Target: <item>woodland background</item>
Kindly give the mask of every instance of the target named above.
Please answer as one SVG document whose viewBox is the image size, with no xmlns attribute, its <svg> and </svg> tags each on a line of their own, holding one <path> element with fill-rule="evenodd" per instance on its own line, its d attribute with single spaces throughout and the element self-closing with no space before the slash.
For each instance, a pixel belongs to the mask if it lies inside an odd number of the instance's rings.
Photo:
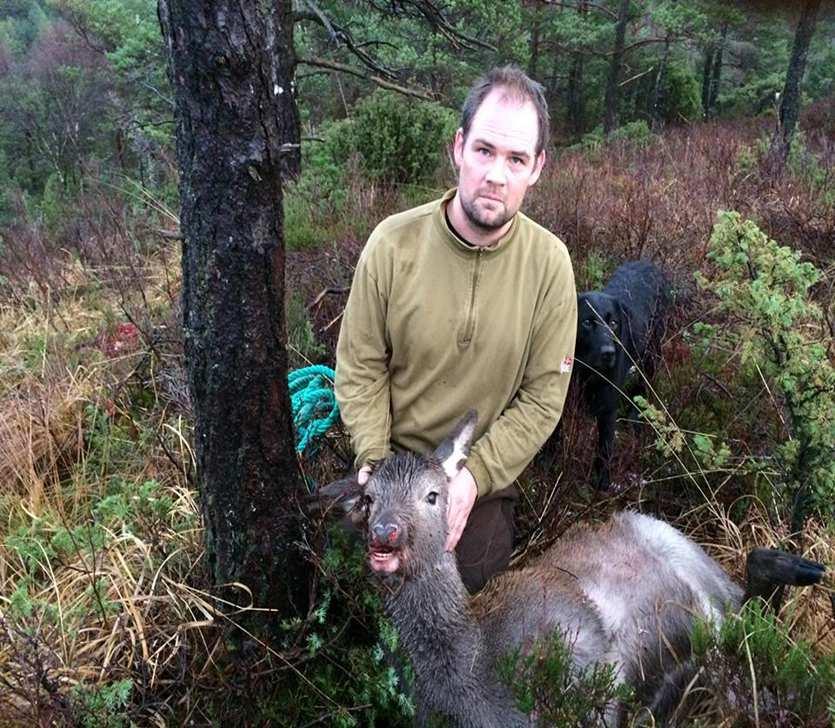
<svg viewBox="0 0 835 728">
<path fill-rule="evenodd" d="M 332 362 L 339 320 L 358 253 L 371 229 L 385 215 L 437 197 L 455 178 L 447 149 L 468 84 L 489 66 L 513 61 L 545 85 L 552 111 L 553 146 L 545 173 L 526 203 L 526 212 L 567 242 L 580 290 L 600 287 L 619 262 L 646 256 L 664 266 L 675 286 L 675 310 L 664 337 L 663 358 L 638 426 L 621 428 L 613 476 L 624 490 L 605 498 L 588 488 L 594 429 L 571 394 L 561 441 L 524 472 L 517 562 L 539 551 L 579 518 L 600 519 L 616 508 L 632 507 L 664 517 L 696 539 L 733 575 L 742 579 L 745 555 L 754 546 L 781 546 L 833 565 L 835 486 L 835 8 L 826 2 L 752 3 L 603 0 L 475 2 L 413 0 L 334 2 L 284 4 L 283 38 L 298 114 L 285 127 L 283 209 L 285 334 L 290 368 Z M 408 725 L 413 711 L 407 688 L 384 655 L 397 644 L 359 555 L 320 519 L 303 517 L 292 544 L 305 569 L 306 609 L 265 614 L 257 628 L 251 622 L 254 584 L 218 586 L 195 477 L 194 413 L 184 358 L 181 253 L 174 100 L 156 2 L 149 0 L 2 0 L 0 27 L 0 725 Z M 776 616 L 756 607 L 694 641 L 705 669 L 682 724 L 697 726 L 828 726 L 835 720 L 835 607 L 831 577 L 822 587 L 785 594 Z M 591 725 L 612 690 L 604 674 L 570 685 L 557 648 L 539 662 L 516 665 L 554 725 Z M 337 427 L 296 461 L 305 489 L 343 473 L 351 462 L 346 436 Z M 786 80 L 800 72 L 799 125 L 785 115 Z M 803 69 L 794 54 L 802 18 L 814 9 Z"/>
</svg>

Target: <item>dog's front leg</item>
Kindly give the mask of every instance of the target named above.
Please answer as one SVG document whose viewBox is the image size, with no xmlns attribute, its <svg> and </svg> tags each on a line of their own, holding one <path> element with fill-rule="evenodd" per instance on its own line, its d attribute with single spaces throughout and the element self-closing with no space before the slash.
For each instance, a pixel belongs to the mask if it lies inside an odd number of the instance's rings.
<svg viewBox="0 0 835 728">
<path fill-rule="evenodd" d="M 610 486 L 610 466 L 613 454 L 616 422 L 616 407 L 608 408 L 597 417 L 598 433 L 598 447 L 594 465 L 594 475 L 596 487 L 601 490 L 608 490 Z"/>
</svg>

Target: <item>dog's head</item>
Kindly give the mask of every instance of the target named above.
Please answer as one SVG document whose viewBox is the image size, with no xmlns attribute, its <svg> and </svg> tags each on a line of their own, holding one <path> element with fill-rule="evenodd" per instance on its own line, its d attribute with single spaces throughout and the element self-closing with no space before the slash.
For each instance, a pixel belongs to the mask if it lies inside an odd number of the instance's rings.
<svg viewBox="0 0 835 728">
<path fill-rule="evenodd" d="M 578 327 L 575 352 L 576 358 L 593 369 L 604 373 L 613 371 L 618 362 L 621 346 L 617 342 L 624 342 L 628 326 L 628 313 L 618 299 L 608 294 L 597 292 L 586 292 L 578 295 Z"/>
</svg>

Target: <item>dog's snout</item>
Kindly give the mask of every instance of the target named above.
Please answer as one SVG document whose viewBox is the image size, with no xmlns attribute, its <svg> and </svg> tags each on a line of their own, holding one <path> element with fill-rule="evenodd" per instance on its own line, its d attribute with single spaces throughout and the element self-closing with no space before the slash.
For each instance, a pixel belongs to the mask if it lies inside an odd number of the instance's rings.
<svg viewBox="0 0 835 728">
<path fill-rule="evenodd" d="M 610 358 L 614 357 L 615 353 L 615 348 L 613 344 L 609 344 L 601 346 L 600 352 L 603 357 Z"/>
<path fill-rule="evenodd" d="M 392 544 L 398 539 L 399 531 L 397 524 L 389 522 L 377 522 L 372 527 L 372 531 L 375 541 L 382 544 Z"/>
</svg>

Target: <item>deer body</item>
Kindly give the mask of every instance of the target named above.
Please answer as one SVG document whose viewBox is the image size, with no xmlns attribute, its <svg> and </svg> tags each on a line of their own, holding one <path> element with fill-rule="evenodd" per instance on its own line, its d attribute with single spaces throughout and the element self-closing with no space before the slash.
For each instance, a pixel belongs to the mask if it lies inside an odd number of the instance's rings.
<svg viewBox="0 0 835 728">
<path fill-rule="evenodd" d="M 453 554 L 446 551 L 446 485 L 464 464 L 476 417 L 472 412 L 430 458 L 399 452 L 381 463 L 365 486 L 351 493 L 350 504 L 361 503 L 366 525 L 370 566 L 385 584 L 384 604 L 413 663 L 419 724 L 435 711 L 447 717 L 456 726 L 485 728 L 529 725 L 531 721 L 516 708 L 510 690 L 499 681 L 495 667 L 499 658 L 517 648 L 525 649 L 558 630 L 570 649 L 574 666 L 581 669 L 598 662 L 614 665 L 618 679 L 635 687 L 639 696 L 660 713 L 676 698 L 678 687 L 672 676 L 690 661 L 690 632 L 696 618 L 720 622 L 726 612 L 740 606 L 744 593 L 701 548 L 666 523 L 635 512 L 621 512 L 600 526 L 576 525 L 527 567 L 498 574 L 472 599 L 462 583 Z M 760 594 L 775 578 L 779 583 L 810 584 L 822 578 L 823 566 L 789 555 L 760 548 L 757 559 L 748 559 Z M 615 713 L 606 722 L 611 725 L 617 722 Z"/>
</svg>

